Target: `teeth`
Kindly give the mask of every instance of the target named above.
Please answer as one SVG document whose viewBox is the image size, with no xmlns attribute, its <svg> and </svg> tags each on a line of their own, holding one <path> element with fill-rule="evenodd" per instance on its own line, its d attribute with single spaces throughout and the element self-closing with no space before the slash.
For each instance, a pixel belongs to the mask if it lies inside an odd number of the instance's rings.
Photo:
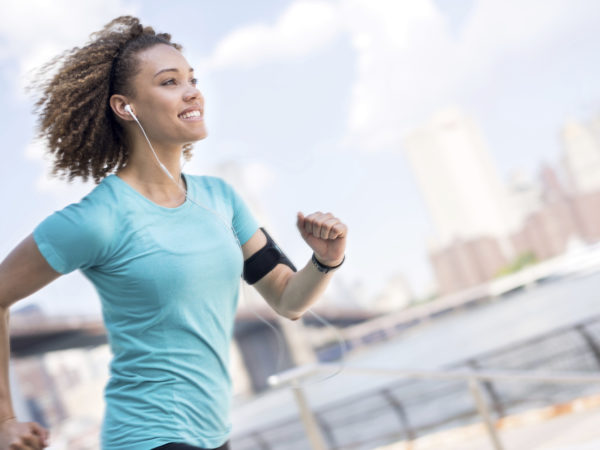
<svg viewBox="0 0 600 450">
<path fill-rule="evenodd" d="M 180 117 L 184 119 L 194 117 L 201 117 L 201 112 L 198 110 L 194 110 L 180 115 Z"/>
</svg>

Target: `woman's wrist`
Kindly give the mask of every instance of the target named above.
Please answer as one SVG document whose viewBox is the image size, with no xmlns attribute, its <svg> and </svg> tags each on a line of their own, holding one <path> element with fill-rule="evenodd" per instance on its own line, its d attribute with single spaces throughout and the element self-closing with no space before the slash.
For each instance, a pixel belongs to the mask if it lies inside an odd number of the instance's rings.
<svg viewBox="0 0 600 450">
<path fill-rule="evenodd" d="M 344 263 L 345 259 L 345 255 L 343 255 L 342 259 L 337 261 L 329 262 L 324 262 L 318 258 L 316 254 L 313 252 L 311 260 L 314 266 L 321 272 L 326 273 L 336 269 L 340 267 Z"/>
<path fill-rule="evenodd" d="M 9 415 L 11 416 L 7 416 L 0 418 L 0 424 L 2 424 L 11 420 L 12 420 L 16 421 L 16 417 L 13 415 Z"/>
</svg>

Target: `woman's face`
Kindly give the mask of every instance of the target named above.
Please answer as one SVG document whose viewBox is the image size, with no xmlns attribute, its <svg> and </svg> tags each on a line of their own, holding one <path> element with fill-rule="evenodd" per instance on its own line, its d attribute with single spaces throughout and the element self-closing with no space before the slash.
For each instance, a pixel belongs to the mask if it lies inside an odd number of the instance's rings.
<svg viewBox="0 0 600 450">
<path fill-rule="evenodd" d="M 178 146 L 205 138 L 207 134 L 204 121 L 204 99 L 196 86 L 193 70 L 183 56 L 177 49 L 165 44 L 159 44 L 138 53 L 139 71 L 132 80 L 135 95 L 130 99 L 131 107 L 141 123 L 153 145 Z"/>
</svg>

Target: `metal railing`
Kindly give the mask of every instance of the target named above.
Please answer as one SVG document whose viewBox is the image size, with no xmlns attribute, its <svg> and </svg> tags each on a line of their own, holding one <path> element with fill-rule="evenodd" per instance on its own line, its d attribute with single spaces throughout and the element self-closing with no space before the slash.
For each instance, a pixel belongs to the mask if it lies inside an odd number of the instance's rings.
<svg viewBox="0 0 600 450">
<path fill-rule="evenodd" d="M 351 367 L 345 366 L 344 373 L 353 374 L 423 380 L 456 380 L 466 382 L 478 413 L 481 417 L 494 449 L 499 450 L 504 449 L 496 430 L 484 392 L 482 381 L 527 382 L 561 384 L 600 384 L 600 375 L 592 375 L 580 373 L 553 374 L 542 372 L 473 371 L 465 370 L 446 371 L 436 370 L 424 371 Z M 308 439 L 313 450 L 326 450 L 328 446 L 314 414 L 308 405 L 302 387 L 302 380 L 307 379 L 321 372 L 330 373 L 338 367 L 330 364 L 317 364 L 319 365 L 306 366 L 286 371 L 271 378 L 270 383 L 274 386 L 288 386 L 292 388 L 294 395 Z"/>
<path fill-rule="evenodd" d="M 343 373 L 391 378 L 389 383 L 313 409 L 309 408 L 301 380 L 323 370 L 332 371 L 331 363 L 294 369 L 282 373 L 272 380 L 280 386 L 287 384 L 291 387 L 300 412 L 299 417 L 290 417 L 233 437 L 234 446 L 239 449 L 286 450 L 313 448 L 344 449 L 364 449 L 402 440 L 410 441 L 432 432 L 476 422 L 482 418 L 495 448 L 501 449 L 502 445 L 492 425 L 495 420 L 530 409 L 570 401 L 578 397 L 600 393 L 600 318 L 597 317 L 455 363 L 437 370 L 426 371 L 395 369 L 374 369 L 346 366 Z"/>
</svg>

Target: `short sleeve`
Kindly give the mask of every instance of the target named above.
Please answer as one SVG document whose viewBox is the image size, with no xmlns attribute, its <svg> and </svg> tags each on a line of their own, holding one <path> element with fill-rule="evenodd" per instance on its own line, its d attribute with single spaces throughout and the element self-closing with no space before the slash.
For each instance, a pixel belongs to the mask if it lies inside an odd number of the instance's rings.
<svg viewBox="0 0 600 450">
<path fill-rule="evenodd" d="M 50 215 L 35 228 L 33 234 L 34 239 L 41 253 L 53 269 L 60 273 L 65 274 L 77 269 L 86 269 L 100 263 L 107 254 L 111 238 L 111 228 L 108 223 L 109 215 L 91 211 L 84 198 L 81 203 L 69 205 L 65 208 Z"/>
<path fill-rule="evenodd" d="M 240 195 L 235 190 L 232 186 L 223 181 L 233 209 L 233 213 L 232 224 L 239 241 L 243 246 L 258 229 L 258 223 L 247 205 Z"/>
</svg>

